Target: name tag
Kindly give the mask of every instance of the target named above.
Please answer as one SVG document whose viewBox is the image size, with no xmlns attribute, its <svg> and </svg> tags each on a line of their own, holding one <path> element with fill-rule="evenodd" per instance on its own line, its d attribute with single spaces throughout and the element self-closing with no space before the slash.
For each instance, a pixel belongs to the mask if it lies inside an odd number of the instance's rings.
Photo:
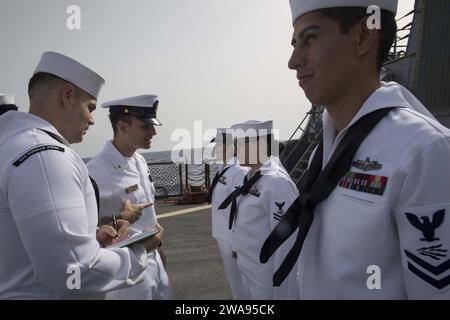
<svg viewBox="0 0 450 320">
<path fill-rule="evenodd" d="M 138 189 L 138 185 L 136 184 L 131 186 L 130 186 L 126 188 L 125 189 L 127 193 L 131 193 L 137 191 Z"/>
</svg>

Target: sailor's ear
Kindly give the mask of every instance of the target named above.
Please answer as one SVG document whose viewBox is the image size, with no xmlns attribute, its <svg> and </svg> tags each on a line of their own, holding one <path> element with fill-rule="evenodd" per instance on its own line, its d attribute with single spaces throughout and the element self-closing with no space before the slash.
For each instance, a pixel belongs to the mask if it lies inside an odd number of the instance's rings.
<svg viewBox="0 0 450 320">
<path fill-rule="evenodd" d="M 75 87 L 72 84 L 68 83 L 64 83 L 66 84 L 62 85 L 59 91 L 60 98 L 63 106 L 65 107 L 69 107 L 73 105 L 75 103 L 76 97 Z"/>
<path fill-rule="evenodd" d="M 131 125 L 131 122 L 126 120 L 122 118 L 118 120 L 116 125 L 117 127 L 117 131 L 121 134 L 126 134 L 128 132 Z"/>
<path fill-rule="evenodd" d="M 355 41 L 355 51 L 356 55 L 360 56 L 364 56 L 373 53 L 376 57 L 377 51 L 377 46 L 379 42 L 380 37 L 379 36 L 379 31 L 374 28 L 369 28 L 368 23 L 368 17 L 362 19 L 359 23 L 352 27 L 351 32 L 354 37 Z"/>
</svg>

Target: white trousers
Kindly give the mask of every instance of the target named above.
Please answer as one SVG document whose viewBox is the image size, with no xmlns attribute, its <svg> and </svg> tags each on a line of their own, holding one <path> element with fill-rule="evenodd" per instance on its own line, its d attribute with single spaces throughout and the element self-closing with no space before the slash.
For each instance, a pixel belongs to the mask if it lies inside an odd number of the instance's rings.
<svg viewBox="0 0 450 320">
<path fill-rule="evenodd" d="M 273 274 L 267 274 L 267 283 L 262 283 L 255 279 L 254 275 L 248 272 L 244 272 L 239 266 L 239 263 L 238 265 L 242 278 L 244 290 L 243 291 L 246 295 L 244 299 L 251 300 L 295 300 L 299 299 L 299 286 L 297 274 L 297 263 L 290 273 L 279 287 L 275 287 L 270 284 L 272 282 Z M 239 253 L 237 253 L 237 254 L 239 258 Z"/>
<path fill-rule="evenodd" d="M 266 286 L 257 284 L 250 281 L 248 279 L 246 276 L 242 276 L 244 288 L 246 295 L 245 299 L 250 300 L 273 300 L 274 298 L 274 288 L 271 286 Z"/>
<path fill-rule="evenodd" d="M 170 282 L 164 267 L 160 256 L 157 250 L 154 250 L 148 254 L 148 264 L 145 278 L 143 281 L 132 287 L 122 289 L 113 291 L 107 293 L 106 298 L 108 300 L 168 300 L 173 299 L 173 293 Z"/>
<path fill-rule="evenodd" d="M 233 255 L 232 246 L 232 242 L 218 239 L 216 239 L 218 244 L 219 249 L 221 254 L 226 276 L 231 290 L 232 294 L 234 300 L 238 300 L 247 299 L 248 294 L 244 290 L 242 278 L 241 273 L 238 267 L 237 260 Z"/>
</svg>

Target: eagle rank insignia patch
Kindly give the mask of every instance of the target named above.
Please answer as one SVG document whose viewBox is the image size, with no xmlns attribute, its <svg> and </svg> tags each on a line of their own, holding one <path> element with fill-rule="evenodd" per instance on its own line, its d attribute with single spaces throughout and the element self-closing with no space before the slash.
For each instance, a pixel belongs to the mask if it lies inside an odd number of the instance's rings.
<svg viewBox="0 0 450 320">
<path fill-rule="evenodd" d="M 281 220 L 284 214 L 285 213 L 283 208 L 285 204 L 285 202 L 275 202 L 275 204 L 278 209 L 277 211 L 273 213 L 273 218 L 278 221 L 282 221 Z"/>
<path fill-rule="evenodd" d="M 445 246 L 447 241 L 441 237 L 446 237 L 444 233 L 439 234 L 439 229 L 442 225 L 444 221 L 446 213 L 445 208 L 429 214 L 424 213 L 420 214 L 405 212 L 407 220 L 412 228 L 411 230 L 416 230 L 417 238 L 416 246 L 410 247 L 404 250 L 406 257 L 408 270 L 421 279 L 440 291 L 450 285 L 450 276 L 448 272 L 450 269 L 450 259 L 448 259 L 448 250 Z"/>
</svg>

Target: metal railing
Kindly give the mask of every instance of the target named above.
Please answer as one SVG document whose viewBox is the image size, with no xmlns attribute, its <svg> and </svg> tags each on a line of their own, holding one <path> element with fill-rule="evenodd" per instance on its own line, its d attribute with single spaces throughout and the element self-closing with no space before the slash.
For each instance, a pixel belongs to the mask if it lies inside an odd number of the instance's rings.
<svg viewBox="0 0 450 320">
<path fill-rule="evenodd" d="M 214 164 L 203 164 L 199 165 L 191 164 L 185 164 L 169 162 L 162 162 L 158 163 L 147 163 L 156 191 L 155 198 L 180 197 L 185 196 L 187 191 L 197 188 L 201 188 L 208 189 L 218 166 Z"/>
<path fill-rule="evenodd" d="M 390 50 L 388 57 L 388 61 L 400 58 L 407 54 L 408 43 L 412 26 L 412 21 L 407 23 L 401 27 L 398 27 L 397 32 L 393 45 Z M 398 26 L 400 21 L 415 14 L 417 11 L 413 10 L 396 20 Z"/>
</svg>

